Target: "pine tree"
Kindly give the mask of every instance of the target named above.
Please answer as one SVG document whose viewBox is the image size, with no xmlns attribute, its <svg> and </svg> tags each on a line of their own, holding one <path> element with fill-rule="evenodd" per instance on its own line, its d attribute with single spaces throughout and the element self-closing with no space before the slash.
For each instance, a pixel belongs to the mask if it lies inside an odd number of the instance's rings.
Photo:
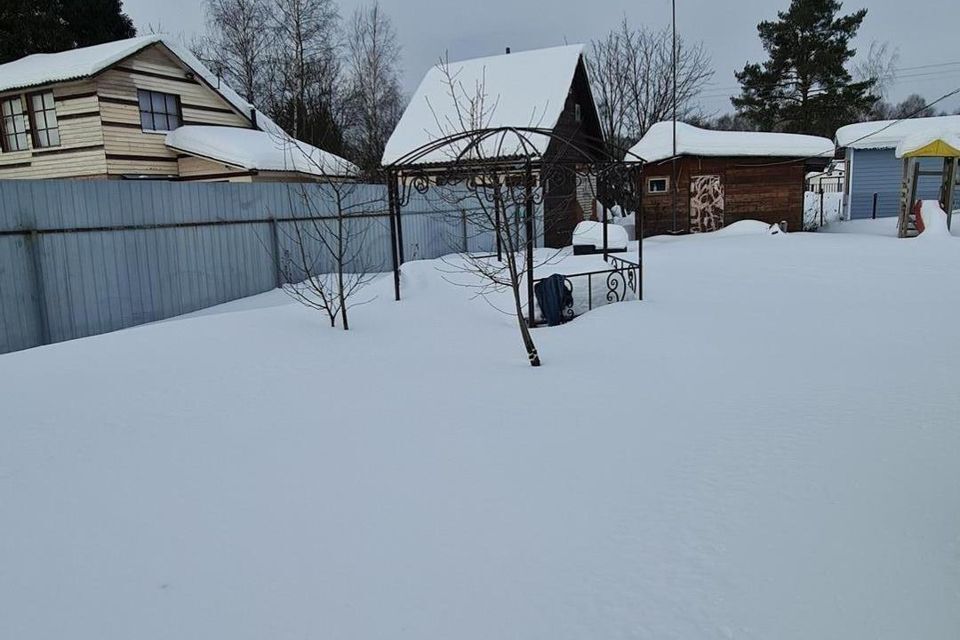
<svg viewBox="0 0 960 640">
<path fill-rule="evenodd" d="M 845 65 L 857 52 L 849 46 L 867 13 L 866 9 L 837 17 L 842 5 L 838 0 L 791 0 L 789 10 L 778 13 L 778 20 L 761 22 L 758 26 L 759 36 L 769 58 L 764 62 L 747 64 L 736 76 L 741 85 L 741 96 L 731 99 L 738 113 L 761 130 L 804 133 L 832 137 L 838 127 L 856 120 L 858 115 L 868 111 L 878 98 L 871 93 L 875 80 L 854 82 Z"/>
<path fill-rule="evenodd" d="M 130 17 L 123 13 L 121 0 L 61 0 L 62 17 L 66 25 L 67 32 L 75 47 L 83 47 L 133 37 L 137 34 Z"/>
<path fill-rule="evenodd" d="M 123 13 L 120 0 L 1 0 L 0 5 L 0 63 L 8 62 L 30 54 L 54 52 L 136 36 L 136 31 L 129 17 Z"/>
</svg>

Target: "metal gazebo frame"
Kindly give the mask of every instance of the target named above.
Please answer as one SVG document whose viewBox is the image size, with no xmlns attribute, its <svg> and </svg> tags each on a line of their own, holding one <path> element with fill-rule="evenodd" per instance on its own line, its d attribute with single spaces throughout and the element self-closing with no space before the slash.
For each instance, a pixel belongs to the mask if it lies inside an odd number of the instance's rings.
<svg viewBox="0 0 960 640">
<path fill-rule="evenodd" d="M 586 180 L 595 180 L 596 190 L 594 197 L 607 209 L 615 204 L 636 213 L 637 262 L 610 254 L 607 223 L 603 225 L 603 260 L 613 266 L 609 270 L 570 275 L 566 278 L 608 274 L 608 302 L 623 300 L 610 281 L 619 272 L 625 295 L 628 285 L 642 301 L 642 189 L 636 170 L 643 166 L 643 159 L 625 150 L 622 158 L 615 157 L 602 140 L 590 138 L 573 141 L 550 129 L 535 127 L 495 127 L 459 132 L 437 139 L 410 151 L 382 168 L 386 176 L 390 216 L 391 252 L 396 300 L 401 300 L 400 269 L 405 261 L 401 209 L 408 204 L 413 191 L 425 195 L 434 184 L 463 184 L 472 191 L 480 190 L 472 181 L 484 176 L 511 177 L 522 183 L 522 190 L 511 190 L 512 202 L 524 209 L 527 300 L 530 327 L 535 325 L 534 268 L 535 205 L 544 203 L 547 182 L 552 178 L 573 179 L 574 190 Z M 530 139 L 537 136 L 548 138 L 548 151 L 542 154 Z M 492 143 L 496 150 L 490 157 L 484 157 L 484 146 Z M 447 160 L 437 162 L 429 157 L 438 154 L 447 154 Z M 497 258 L 501 261 L 500 233 L 497 233 Z M 504 144 L 509 136 L 514 144 Z M 498 216 L 497 231 L 501 228 Z"/>
</svg>

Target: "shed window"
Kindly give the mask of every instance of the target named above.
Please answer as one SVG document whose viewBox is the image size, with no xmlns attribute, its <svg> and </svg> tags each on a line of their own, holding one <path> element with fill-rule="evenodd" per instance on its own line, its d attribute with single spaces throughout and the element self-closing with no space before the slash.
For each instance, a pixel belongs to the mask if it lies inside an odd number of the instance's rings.
<svg viewBox="0 0 960 640">
<path fill-rule="evenodd" d="M 15 97 L 3 100 L 0 104 L 0 129 L 2 133 L 1 138 L 3 152 L 28 150 L 27 119 L 20 96 Z"/>
<path fill-rule="evenodd" d="M 669 178 L 662 177 L 660 178 L 649 178 L 647 182 L 647 192 L 651 194 L 658 194 L 667 193 L 669 189 Z"/>
<path fill-rule="evenodd" d="M 171 131 L 181 126 L 181 121 L 179 97 L 177 95 L 145 90 L 138 90 L 138 98 L 142 131 Z"/>
<path fill-rule="evenodd" d="M 60 145 L 60 137 L 53 93 L 49 91 L 48 92 L 29 94 L 28 99 L 34 144 L 35 148 L 55 147 Z"/>
</svg>

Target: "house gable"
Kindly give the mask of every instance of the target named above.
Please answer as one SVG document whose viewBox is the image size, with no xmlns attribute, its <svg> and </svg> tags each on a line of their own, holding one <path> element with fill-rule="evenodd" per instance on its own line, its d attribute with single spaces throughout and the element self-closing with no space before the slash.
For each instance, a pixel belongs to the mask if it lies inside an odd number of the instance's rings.
<svg viewBox="0 0 960 640">
<path fill-rule="evenodd" d="M 178 154 L 165 146 L 163 133 L 145 132 L 141 127 L 138 90 L 148 90 L 177 96 L 183 124 L 215 125 L 252 128 L 251 118 L 237 106 L 243 101 L 226 86 L 217 87 L 210 84 L 209 71 L 193 69 L 162 41 L 145 41 L 139 49 L 84 78 L 32 85 L 0 92 L 0 100 L 19 98 L 26 109 L 30 95 L 53 92 L 60 144 L 45 148 L 37 148 L 33 133 L 35 127 L 32 116 L 27 120 L 28 149 L 0 151 L 0 178 L 46 178 L 119 177 L 126 175 L 174 176 L 178 174 Z"/>
<path fill-rule="evenodd" d="M 178 171 L 178 153 L 165 146 L 165 133 L 144 132 L 141 126 L 138 95 L 139 90 L 153 91 L 177 96 L 183 125 L 215 125 L 248 128 L 252 126 L 249 118 L 243 115 L 219 93 L 196 74 L 162 43 L 156 43 L 124 59 L 98 74 L 94 79 L 100 104 L 108 175 L 176 175 Z"/>
</svg>

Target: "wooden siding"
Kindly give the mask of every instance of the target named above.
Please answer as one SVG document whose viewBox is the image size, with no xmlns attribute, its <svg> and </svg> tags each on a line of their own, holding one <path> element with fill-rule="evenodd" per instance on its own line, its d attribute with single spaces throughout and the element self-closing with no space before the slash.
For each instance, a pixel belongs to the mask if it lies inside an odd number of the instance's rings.
<svg viewBox="0 0 960 640">
<path fill-rule="evenodd" d="M 117 178 L 127 175 L 177 176 L 179 172 L 178 154 L 165 146 L 163 133 L 142 132 L 136 91 L 143 89 L 175 94 L 180 97 L 184 124 L 251 127 L 249 120 L 202 80 L 191 76 L 190 70 L 161 44 L 155 44 L 122 61 L 91 79 L 36 87 L 0 96 L 2 98 L 53 89 L 61 142 L 60 146 L 47 149 L 32 149 L 32 140 L 28 150 L 0 154 L 0 179 L 49 178 Z"/>
<path fill-rule="evenodd" d="M 645 236 L 689 232 L 689 188 L 691 176 L 699 175 L 719 175 L 724 188 L 724 224 L 728 225 L 744 219 L 752 219 L 774 224 L 786 220 L 789 230 L 802 230 L 805 168 L 804 161 L 790 162 L 790 158 L 723 158 L 683 157 L 677 160 L 677 212 L 675 229 L 672 208 L 673 170 L 671 161 L 650 164 L 644 167 L 641 174 L 643 193 L 643 223 Z M 647 191 L 647 181 L 652 178 L 666 178 L 671 181 L 667 193 L 652 194 Z"/>
<path fill-rule="evenodd" d="M 107 173 L 111 175 L 176 175 L 178 171 L 178 153 L 165 147 L 163 134 L 141 131 L 137 92 L 141 89 L 179 95 L 184 123 L 190 124 L 205 124 L 250 127 L 249 121 L 241 115 L 223 98 L 199 79 L 189 77 L 189 69 L 173 56 L 161 45 L 154 45 L 119 63 L 96 78 L 96 89 L 102 105 L 103 135 L 106 154 Z"/>
<path fill-rule="evenodd" d="M 577 186 L 573 178 L 563 176 L 561 171 L 551 178 L 551 183 L 546 185 L 544 198 L 545 216 L 545 245 L 549 247 L 562 247 L 571 244 L 573 231 L 577 223 L 591 217 L 593 195 L 589 193 L 590 187 L 586 185 Z M 569 140 L 581 148 L 588 149 L 597 146 L 602 139 L 602 133 L 594 105 L 585 68 L 582 61 L 577 66 L 567 99 L 554 131 L 565 140 Z M 545 163 L 556 162 L 585 162 L 578 153 L 554 140 L 550 144 L 545 155 Z M 577 105 L 580 105 L 580 120 L 576 118 Z"/>
<path fill-rule="evenodd" d="M 103 176 L 106 172 L 106 163 L 95 85 L 88 80 L 34 88 L 21 92 L 4 94 L 0 99 L 18 95 L 26 102 L 25 94 L 53 90 L 61 144 L 57 147 L 34 149 L 31 136 L 28 150 L 0 154 L 0 179 L 74 177 Z"/>
<path fill-rule="evenodd" d="M 196 157 L 181 155 L 178 160 L 180 180 L 202 181 L 252 182 L 251 172 L 245 169 Z"/>
</svg>

